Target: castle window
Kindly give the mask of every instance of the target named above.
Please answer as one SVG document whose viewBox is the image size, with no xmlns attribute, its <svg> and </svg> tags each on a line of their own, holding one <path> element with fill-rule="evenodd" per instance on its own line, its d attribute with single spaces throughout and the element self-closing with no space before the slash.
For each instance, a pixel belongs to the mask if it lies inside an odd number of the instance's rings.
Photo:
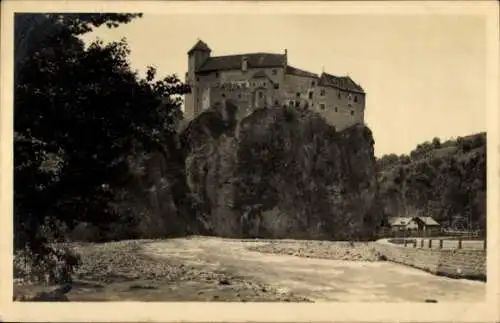
<svg viewBox="0 0 500 323">
<path fill-rule="evenodd" d="M 338 99 L 341 99 L 341 95 L 339 91 L 338 95 Z"/>
<path fill-rule="evenodd" d="M 321 110 L 325 110 L 325 104 L 320 104 L 320 108 Z"/>
<path fill-rule="evenodd" d="M 275 100 L 274 103 L 276 106 L 280 104 L 279 103 L 278 100 Z"/>
<path fill-rule="evenodd" d="M 313 97 L 313 92 L 311 92 L 313 91 L 309 92 L 309 99 L 311 100 Z"/>
<path fill-rule="evenodd" d="M 220 77 L 220 73 L 218 72 L 215 73 L 216 78 L 219 78 Z"/>
<path fill-rule="evenodd" d="M 279 84 L 275 83 L 277 84 L 274 84 L 274 89 L 279 89 Z"/>
<path fill-rule="evenodd" d="M 338 107 L 335 107 L 335 112 L 338 112 Z"/>
<path fill-rule="evenodd" d="M 277 70 L 275 69 L 273 69 L 272 72 L 273 75 L 277 75 Z"/>
<path fill-rule="evenodd" d="M 323 87 L 320 91 L 320 95 L 323 96 L 325 95 L 325 90 Z"/>
<path fill-rule="evenodd" d="M 351 113 L 351 116 L 354 116 L 354 111 L 352 109 L 350 113 Z"/>
<path fill-rule="evenodd" d="M 311 83 L 311 87 L 312 85 L 314 88 L 315 84 L 315 81 L 312 81 Z"/>
<path fill-rule="evenodd" d="M 296 101 L 295 103 L 296 107 L 300 107 L 300 101 Z"/>
<path fill-rule="evenodd" d="M 357 96 L 354 96 L 354 102 L 357 102 Z"/>
<path fill-rule="evenodd" d="M 266 82 L 263 82 L 263 87 L 266 87 Z"/>
<path fill-rule="evenodd" d="M 298 91 L 296 94 L 296 97 L 300 97 L 300 93 Z"/>
<path fill-rule="evenodd" d="M 198 77 L 196 77 L 196 81 L 199 82 L 200 80 L 200 78 Z"/>
<path fill-rule="evenodd" d="M 241 98 L 241 94 L 238 94 L 238 98 Z"/>
<path fill-rule="evenodd" d="M 222 93 L 222 97 L 225 98 L 226 97 L 225 93 Z"/>
<path fill-rule="evenodd" d="M 263 97 L 263 93 L 261 92 L 259 92 L 259 98 L 262 99 Z"/>
</svg>

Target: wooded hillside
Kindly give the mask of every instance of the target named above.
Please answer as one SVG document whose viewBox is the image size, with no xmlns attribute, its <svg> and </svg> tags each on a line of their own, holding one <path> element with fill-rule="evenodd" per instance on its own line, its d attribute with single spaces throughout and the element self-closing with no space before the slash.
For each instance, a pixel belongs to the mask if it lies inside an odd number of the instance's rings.
<svg viewBox="0 0 500 323">
<path fill-rule="evenodd" d="M 380 186 L 380 200 L 384 207 L 384 216 L 393 216 L 414 215 L 418 214 L 432 216 L 444 226 L 459 229 L 469 229 L 469 222 L 473 230 L 486 230 L 486 133 L 479 133 L 443 142 L 436 138 L 431 142 L 426 142 L 419 145 L 408 155 L 387 155 L 377 159 L 378 179 Z"/>
</svg>

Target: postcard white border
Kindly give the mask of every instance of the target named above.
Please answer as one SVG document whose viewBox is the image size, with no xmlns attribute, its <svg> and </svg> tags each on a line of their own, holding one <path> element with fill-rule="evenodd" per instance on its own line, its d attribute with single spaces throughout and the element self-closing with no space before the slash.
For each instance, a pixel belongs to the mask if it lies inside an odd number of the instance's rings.
<svg viewBox="0 0 500 323">
<path fill-rule="evenodd" d="M 499 320 L 499 250 L 500 242 L 498 214 L 500 208 L 499 195 L 499 124 L 500 120 L 498 94 L 499 83 L 498 46 L 499 33 L 498 4 L 493 1 L 448 1 L 442 2 L 402 1 L 290 2 L 191 2 L 129 1 L 2 1 L 1 38 L 1 118 L 0 137 L 2 148 L 0 156 L 1 167 L 0 224 L 1 231 L 0 321 L 61 322 L 115 321 L 120 322 L 150 321 L 169 322 L 178 321 L 209 322 L 248 322 L 252 321 L 273 322 L 391 322 L 486 322 Z M 488 55 L 487 59 L 487 136 L 488 140 L 487 157 L 488 190 L 487 195 L 488 218 L 487 297 L 485 303 L 442 303 L 434 304 L 400 303 L 210 303 L 169 302 L 159 303 L 125 302 L 48 304 L 12 302 L 12 148 L 13 62 L 13 12 L 61 12 L 142 12 L 146 14 L 265 14 L 296 14 L 313 15 L 317 14 L 396 15 L 475 15 L 484 16 L 487 22 Z"/>
</svg>

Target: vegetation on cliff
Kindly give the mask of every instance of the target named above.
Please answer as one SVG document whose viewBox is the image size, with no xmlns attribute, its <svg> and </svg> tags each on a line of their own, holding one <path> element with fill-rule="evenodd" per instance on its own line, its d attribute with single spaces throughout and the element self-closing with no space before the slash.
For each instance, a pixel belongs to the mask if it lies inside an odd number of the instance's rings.
<svg viewBox="0 0 500 323">
<path fill-rule="evenodd" d="M 397 156 L 393 154 L 384 156 L 377 160 L 378 176 L 380 187 L 379 197 L 383 206 L 385 216 L 422 215 L 432 216 L 444 226 L 460 230 L 469 229 L 484 231 L 486 226 L 486 132 L 472 135 L 441 143 L 437 137 L 431 142 L 426 142 L 419 145 L 408 155 Z"/>
<path fill-rule="evenodd" d="M 236 125 L 234 117 L 238 108 L 230 103 L 218 105 L 204 112 L 191 123 L 182 135 L 184 148 L 187 183 L 190 196 L 197 206 L 196 217 L 203 225 L 199 231 L 221 236 L 326 239 L 355 239 L 368 238 L 380 221 L 376 204 L 377 187 L 372 133 L 367 127 L 360 124 L 338 133 L 313 111 L 288 108 L 270 108 L 257 110 Z"/>
</svg>

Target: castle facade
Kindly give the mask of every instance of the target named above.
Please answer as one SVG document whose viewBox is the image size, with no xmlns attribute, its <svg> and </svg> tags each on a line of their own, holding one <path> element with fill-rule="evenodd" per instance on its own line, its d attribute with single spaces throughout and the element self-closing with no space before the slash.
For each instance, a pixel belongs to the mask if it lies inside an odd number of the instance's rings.
<svg viewBox="0 0 500 323">
<path fill-rule="evenodd" d="M 200 40 L 188 51 L 188 71 L 186 75 L 186 83 L 191 85 L 191 93 L 185 96 L 185 107 L 184 112 L 186 119 L 190 120 L 217 102 L 231 100 L 241 109 L 240 114 L 246 115 L 258 108 L 277 106 L 291 106 L 312 109 L 323 115 L 329 124 L 334 125 L 338 131 L 352 125 L 364 123 L 365 98 L 366 94 L 363 89 L 348 76 L 338 77 L 324 72 L 320 75 L 296 68 L 288 64 L 286 49 L 283 54 L 265 53 L 253 53 L 223 56 L 211 56 L 211 50 L 205 42 Z"/>
</svg>

